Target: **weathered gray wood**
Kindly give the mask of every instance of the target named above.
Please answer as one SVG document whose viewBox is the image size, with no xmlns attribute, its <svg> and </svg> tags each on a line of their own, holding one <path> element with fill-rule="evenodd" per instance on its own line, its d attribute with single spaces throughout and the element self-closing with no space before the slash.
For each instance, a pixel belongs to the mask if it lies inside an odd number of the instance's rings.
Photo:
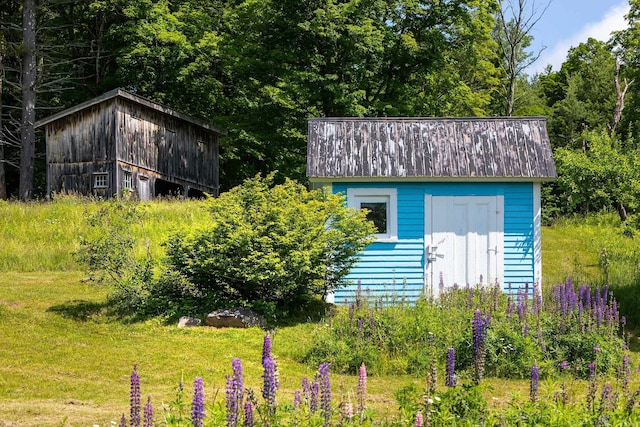
<svg viewBox="0 0 640 427">
<path fill-rule="evenodd" d="M 313 119 L 309 120 L 307 175 L 312 178 L 455 178 L 466 179 L 477 178 L 543 180 L 553 179 L 557 176 L 547 132 L 545 117 L 491 117 L 491 118 L 335 118 Z"/>
<path fill-rule="evenodd" d="M 188 188 L 217 195 L 218 191 L 219 160 L 218 155 L 220 136 L 226 133 L 211 126 L 118 89 L 40 122 L 38 126 L 44 126 L 46 135 L 49 188 L 51 192 L 63 191 L 84 194 L 96 194 L 108 197 L 120 192 L 123 186 L 125 172 L 130 173 L 133 186 L 139 178 L 148 179 L 151 189 L 158 179 L 174 184 L 184 189 Z M 107 190 L 92 189 L 92 173 L 108 171 L 110 184 Z"/>
</svg>

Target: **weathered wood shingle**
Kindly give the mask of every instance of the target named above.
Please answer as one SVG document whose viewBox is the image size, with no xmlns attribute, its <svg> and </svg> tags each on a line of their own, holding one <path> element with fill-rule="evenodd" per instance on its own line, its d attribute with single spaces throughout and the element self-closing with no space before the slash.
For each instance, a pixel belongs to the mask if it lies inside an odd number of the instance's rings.
<svg viewBox="0 0 640 427">
<path fill-rule="evenodd" d="M 492 117 L 488 118 L 326 118 L 308 120 L 308 139 L 307 174 L 310 178 L 409 178 L 502 179 L 507 178 L 533 180 L 553 179 L 557 176 L 544 117 Z"/>
</svg>

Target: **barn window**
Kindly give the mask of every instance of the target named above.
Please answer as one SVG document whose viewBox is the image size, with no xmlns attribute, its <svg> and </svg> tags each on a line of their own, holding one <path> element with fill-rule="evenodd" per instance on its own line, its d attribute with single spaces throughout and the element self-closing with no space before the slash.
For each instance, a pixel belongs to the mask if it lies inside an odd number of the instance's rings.
<svg viewBox="0 0 640 427">
<path fill-rule="evenodd" d="M 376 236 L 379 241 L 397 241 L 397 193 L 396 189 L 390 188 L 349 188 L 347 191 L 347 199 L 349 207 L 367 210 L 367 219 L 371 220 L 376 228 Z"/>
<path fill-rule="evenodd" d="M 108 188 L 108 173 L 104 172 L 100 172 L 102 173 L 94 173 L 93 176 L 93 180 L 94 188 Z"/>
<path fill-rule="evenodd" d="M 124 171 L 123 178 L 123 187 L 130 190 L 133 188 L 132 183 L 132 172 L 128 171 Z"/>
</svg>

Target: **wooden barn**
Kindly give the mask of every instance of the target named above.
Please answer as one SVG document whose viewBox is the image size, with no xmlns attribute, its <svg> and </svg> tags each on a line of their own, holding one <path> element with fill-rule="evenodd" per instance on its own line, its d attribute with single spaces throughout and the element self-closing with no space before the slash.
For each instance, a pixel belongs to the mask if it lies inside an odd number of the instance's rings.
<svg viewBox="0 0 640 427">
<path fill-rule="evenodd" d="M 556 179 L 556 172 L 544 117 L 515 118 L 496 117 L 491 118 L 343 118 L 311 119 L 308 124 L 308 145 L 307 174 L 313 187 L 330 186 L 333 192 L 346 194 L 349 207 L 368 209 L 368 216 L 378 228 L 377 240 L 366 249 L 348 277 L 352 285 L 336 291 L 333 298 L 338 304 L 354 299 L 358 281 L 373 296 L 394 295 L 412 300 L 424 293 L 436 296 L 446 287 L 497 283 L 513 292 L 526 286 L 531 289 L 541 284 L 541 182 Z"/>
<path fill-rule="evenodd" d="M 162 195 L 185 196 L 219 195 L 219 140 L 226 132 L 209 124 L 120 89 L 116 89 L 72 108 L 60 112 L 36 123 L 37 128 L 44 128 L 46 139 L 48 195 L 67 192 L 104 197 L 130 192 L 145 200 Z"/>
</svg>

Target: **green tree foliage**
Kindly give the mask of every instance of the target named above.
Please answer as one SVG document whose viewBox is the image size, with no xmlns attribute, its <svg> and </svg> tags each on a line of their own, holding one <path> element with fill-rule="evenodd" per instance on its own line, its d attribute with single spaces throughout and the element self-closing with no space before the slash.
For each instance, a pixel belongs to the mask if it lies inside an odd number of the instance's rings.
<svg viewBox="0 0 640 427">
<path fill-rule="evenodd" d="M 617 139 L 611 139 L 604 130 L 583 133 L 584 151 L 569 148 L 560 148 L 556 150 L 555 156 L 559 177 L 558 182 L 559 198 L 566 201 L 567 212 L 576 212 L 585 213 L 608 209 L 618 210 L 623 220 L 626 219 L 626 211 L 637 212 L 640 193 L 640 153 L 636 150 L 625 150 Z"/>
<path fill-rule="evenodd" d="M 613 117 L 616 101 L 615 76 L 615 59 L 610 45 L 591 38 L 586 42 L 570 49 L 567 58 L 557 76 L 555 80 L 562 88 L 554 94 L 554 85 L 551 78 L 547 76 L 549 98 L 553 103 L 554 112 L 550 125 L 550 129 L 555 146 L 570 147 L 581 149 L 581 136 L 584 131 L 600 129 L 607 129 Z"/>
<path fill-rule="evenodd" d="M 347 208 L 343 197 L 319 190 L 308 191 L 301 185 L 289 180 L 279 185 L 273 185 L 273 175 L 263 179 L 256 177 L 214 199 L 205 202 L 211 217 L 211 223 L 205 228 L 178 233 L 167 241 L 168 269 L 177 272 L 191 283 L 204 295 L 214 295 L 221 300 L 252 304 L 258 301 L 290 308 L 343 285 L 345 277 L 360 251 L 371 241 L 373 227 L 362 212 Z"/>
</svg>

